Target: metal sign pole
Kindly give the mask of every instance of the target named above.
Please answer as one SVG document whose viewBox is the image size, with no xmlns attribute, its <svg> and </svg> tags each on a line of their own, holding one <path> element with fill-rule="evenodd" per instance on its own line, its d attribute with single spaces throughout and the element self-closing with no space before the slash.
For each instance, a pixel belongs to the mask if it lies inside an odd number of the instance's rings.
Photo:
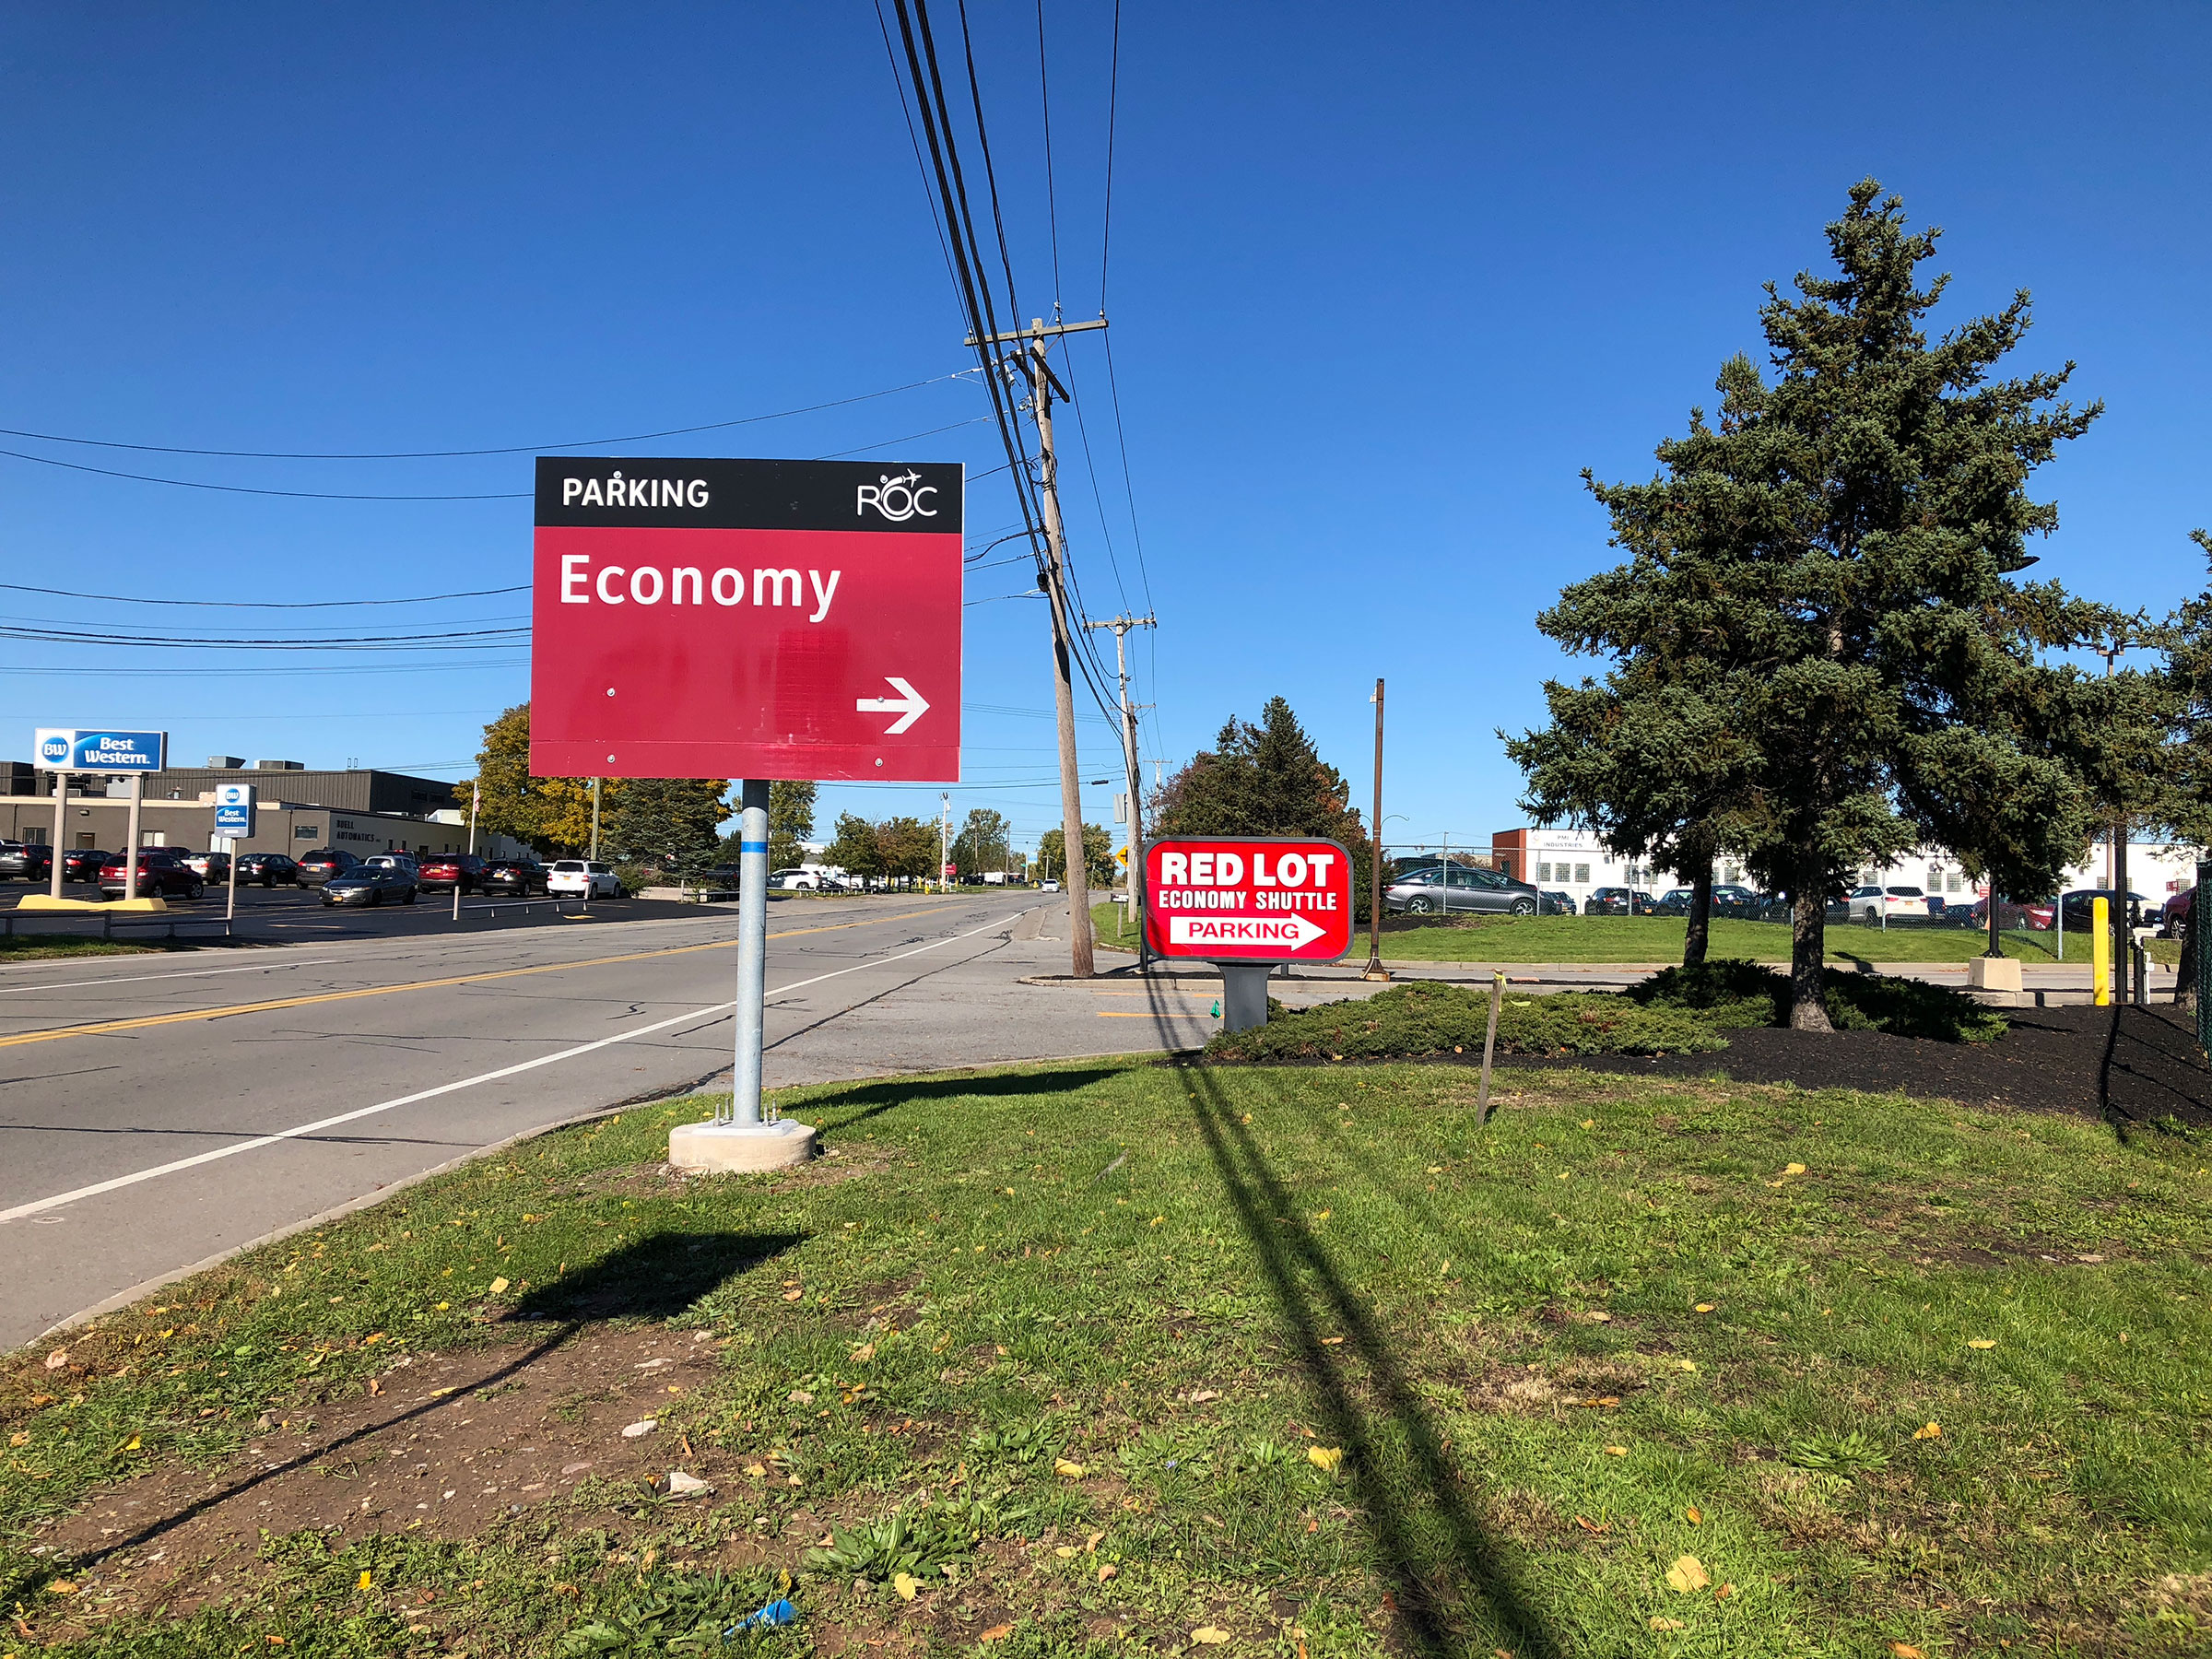
<svg viewBox="0 0 2212 1659">
<path fill-rule="evenodd" d="M 65 828 L 68 771 L 57 768 L 54 777 L 54 811 L 50 882 L 51 897 L 58 901 L 63 896 L 64 862 L 63 845 Z M 99 878 L 96 872 L 94 878 L 96 884 Z"/>
<path fill-rule="evenodd" d="M 241 838 L 234 836 L 225 839 L 229 849 L 227 856 L 228 885 L 226 912 L 227 930 L 234 923 L 237 888 L 237 876 L 240 854 L 238 850 Z"/>
<path fill-rule="evenodd" d="M 765 984 L 766 885 L 769 870 L 768 826 L 770 784 L 766 780 L 747 779 L 741 785 L 739 883 L 739 952 L 733 1092 L 727 1116 L 717 1121 L 742 1126 L 759 1126 L 762 1124 L 761 1089 Z"/>
<path fill-rule="evenodd" d="M 131 790 L 128 807 L 127 847 L 125 856 L 125 901 L 135 900 L 137 896 L 139 854 L 138 846 L 141 831 L 142 775 L 134 771 L 131 775 Z"/>
</svg>

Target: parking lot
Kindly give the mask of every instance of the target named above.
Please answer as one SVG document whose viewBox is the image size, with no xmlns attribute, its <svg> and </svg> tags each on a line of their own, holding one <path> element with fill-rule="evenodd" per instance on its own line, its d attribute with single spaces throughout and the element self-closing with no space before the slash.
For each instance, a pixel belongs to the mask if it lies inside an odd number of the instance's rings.
<svg viewBox="0 0 2212 1659">
<path fill-rule="evenodd" d="M 324 906 L 320 888 L 273 887 L 240 886 L 232 937 L 267 942 L 412 935 L 532 926 L 571 926 L 585 919 L 632 920 L 698 914 L 700 906 L 626 898 L 598 900 L 492 898 L 472 893 L 462 900 L 460 921 L 454 921 L 452 893 L 424 891 L 414 905 L 389 902 L 368 908 Z M 227 888 L 211 886 L 201 900 L 171 900 L 164 921 L 220 923 L 226 912 Z M 100 914 L 51 912 L 33 923 L 27 916 L 16 924 L 18 937 L 30 937 L 39 933 L 78 934 L 100 929 Z M 0 912 L 13 911 L 25 897 L 47 891 L 43 884 L 0 882 Z M 85 883 L 65 884 L 65 897 L 89 900 L 98 890 Z M 112 936 L 125 940 L 132 935 L 118 913 Z M 204 936 L 207 928 L 181 927 L 180 936 Z"/>
</svg>

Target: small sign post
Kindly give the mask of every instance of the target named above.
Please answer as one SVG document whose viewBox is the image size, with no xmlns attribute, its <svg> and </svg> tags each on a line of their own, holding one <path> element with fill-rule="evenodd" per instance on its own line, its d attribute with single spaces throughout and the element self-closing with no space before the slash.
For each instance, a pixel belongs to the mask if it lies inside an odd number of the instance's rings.
<svg viewBox="0 0 2212 1659">
<path fill-rule="evenodd" d="M 737 779 L 740 783 L 739 958 L 732 1100 L 711 1124 L 681 1125 L 671 1134 L 671 1162 L 693 1169 L 769 1169 L 802 1161 L 812 1153 L 813 1128 L 763 1119 L 761 1095 L 770 780 L 959 781 L 964 470 L 959 465 L 562 456 L 536 461 L 530 771 L 539 776 Z"/>
<path fill-rule="evenodd" d="M 1236 1031 L 1265 1023 L 1267 978 L 1274 968 L 1288 962 L 1335 962 L 1349 950 L 1352 939 L 1351 860 L 1345 847 L 1332 841 L 1302 838 L 1241 837 L 1162 840 L 1145 848 L 1144 937 L 1154 956 L 1212 960 L 1224 975 L 1224 1030 Z"/>
<path fill-rule="evenodd" d="M 217 785 L 214 825 L 218 835 L 224 839 L 228 863 L 227 924 L 234 921 L 240 842 L 254 834 L 256 796 L 253 784 L 229 783 Z"/>
</svg>

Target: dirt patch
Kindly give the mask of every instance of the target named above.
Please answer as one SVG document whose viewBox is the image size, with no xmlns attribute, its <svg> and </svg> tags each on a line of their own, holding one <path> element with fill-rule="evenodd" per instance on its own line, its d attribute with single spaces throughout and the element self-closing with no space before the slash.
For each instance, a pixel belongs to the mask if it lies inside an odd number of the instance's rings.
<svg viewBox="0 0 2212 1659">
<path fill-rule="evenodd" d="M 263 1417 L 255 1436 L 231 1458 L 208 1467 L 173 1465 L 92 1494 L 39 1539 L 56 1555 L 73 1559 L 77 1580 L 142 1606 L 182 1614 L 221 1589 L 221 1577 L 253 1561 L 262 1534 L 319 1529 L 336 1539 L 410 1529 L 457 1541 L 541 1505 L 572 1500 L 588 1482 L 615 1482 L 641 1495 L 676 1468 L 708 1481 L 720 1494 L 699 1501 L 741 1500 L 767 1481 L 788 1478 L 751 1454 L 689 1441 L 671 1424 L 626 1437 L 625 1427 L 653 1419 L 715 1374 L 720 1343 L 709 1334 L 654 1327 L 629 1330 L 539 1327 L 536 1337 L 462 1353 L 407 1355 L 376 1380 L 376 1394 Z"/>
</svg>

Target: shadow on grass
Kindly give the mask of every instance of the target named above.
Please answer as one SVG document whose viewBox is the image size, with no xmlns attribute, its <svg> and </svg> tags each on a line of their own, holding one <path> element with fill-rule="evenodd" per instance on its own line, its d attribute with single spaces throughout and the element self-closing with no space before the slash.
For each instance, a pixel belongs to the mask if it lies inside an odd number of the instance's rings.
<svg viewBox="0 0 2212 1659">
<path fill-rule="evenodd" d="M 665 1233 L 629 1245 L 574 1275 L 526 1295 L 507 1318 L 512 1321 L 556 1321 L 551 1329 L 490 1373 L 451 1394 L 425 1399 L 207 1491 L 188 1505 L 76 1559 L 78 1567 L 93 1566 L 157 1539 L 225 1502 L 372 1437 L 441 1412 L 476 1410 L 479 1394 L 542 1360 L 596 1322 L 630 1317 L 668 1318 L 683 1312 L 741 1272 L 771 1261 L 805 1241 L 801 1234 Z"/>
<path fill-rule="evenodd" d="M 935 1075 L 926 1078 L 895 1079 L 859 1085 L 810 1099 L 799 1110 L 807 1115 L 852 1112 L 824 1120 L 825 1130 L 844 1129 L 897 1108 L 920 1101 L 965 1097 L 996 1098 L 1056 1095 L 1117 1076 L 1126 1067 L 1088 1064 L 1034 1071 L 979 1074 L 968 1077 Z"/>
<path fill-rule="evenodd" d="M 735 1276 L 774 1259 L 806 1241 L 806 1235 L 797 1233 L 665 1232 L 641 1240 L 578 1271 L 530 1289 L 507 1316 L 510 1322 L 551 1321 L 604 1321 L 629 1318 L 668 1319 L 680 1314 Z"/>
<path fill-rule="evenodd" d="M 1298 1362 L 1312 1383 L 1330 1434 L 1346 1451 L 1371 1535 L 1411 1646 L 1435 1659 L 1480 1650 L 1462 1623 L 1487 1622 L 1491 1639 L 1522 1659 L 1557 1659 L 1565 1652 L 1476 1512 L 1461 1475 L 1383 1332 L 1343 1277 L 1324 1244 L 1300 1222 L 1279 1224 L 1276 1218 L 1300 1215 L 1299 1206 L 1221 1093 L 1218 1077 L 1195 1067 L 1178 1070 L 1201 1135 L 1288 1330 Z M 1322 1342 L 1324 1330 L 1343 1333 L 1348 1346 L 1333 1350 Z M 1345 1357 L 1357 1358 L 1367 1375 L 1356 1378 Z"/>
<path fill-rule="evenodd" d="M 2144 1006 L 2112 1006 L 2098 1076 L 2099 1101 L 2103 1116 L 2125 1140 L 2132 1130 L 2202 1129 L 2212 1125 L 2212 1066 L 2197 1043 L 2192 1017 L 2186 1009 L 2168 1004 Z"/>
</svg>

